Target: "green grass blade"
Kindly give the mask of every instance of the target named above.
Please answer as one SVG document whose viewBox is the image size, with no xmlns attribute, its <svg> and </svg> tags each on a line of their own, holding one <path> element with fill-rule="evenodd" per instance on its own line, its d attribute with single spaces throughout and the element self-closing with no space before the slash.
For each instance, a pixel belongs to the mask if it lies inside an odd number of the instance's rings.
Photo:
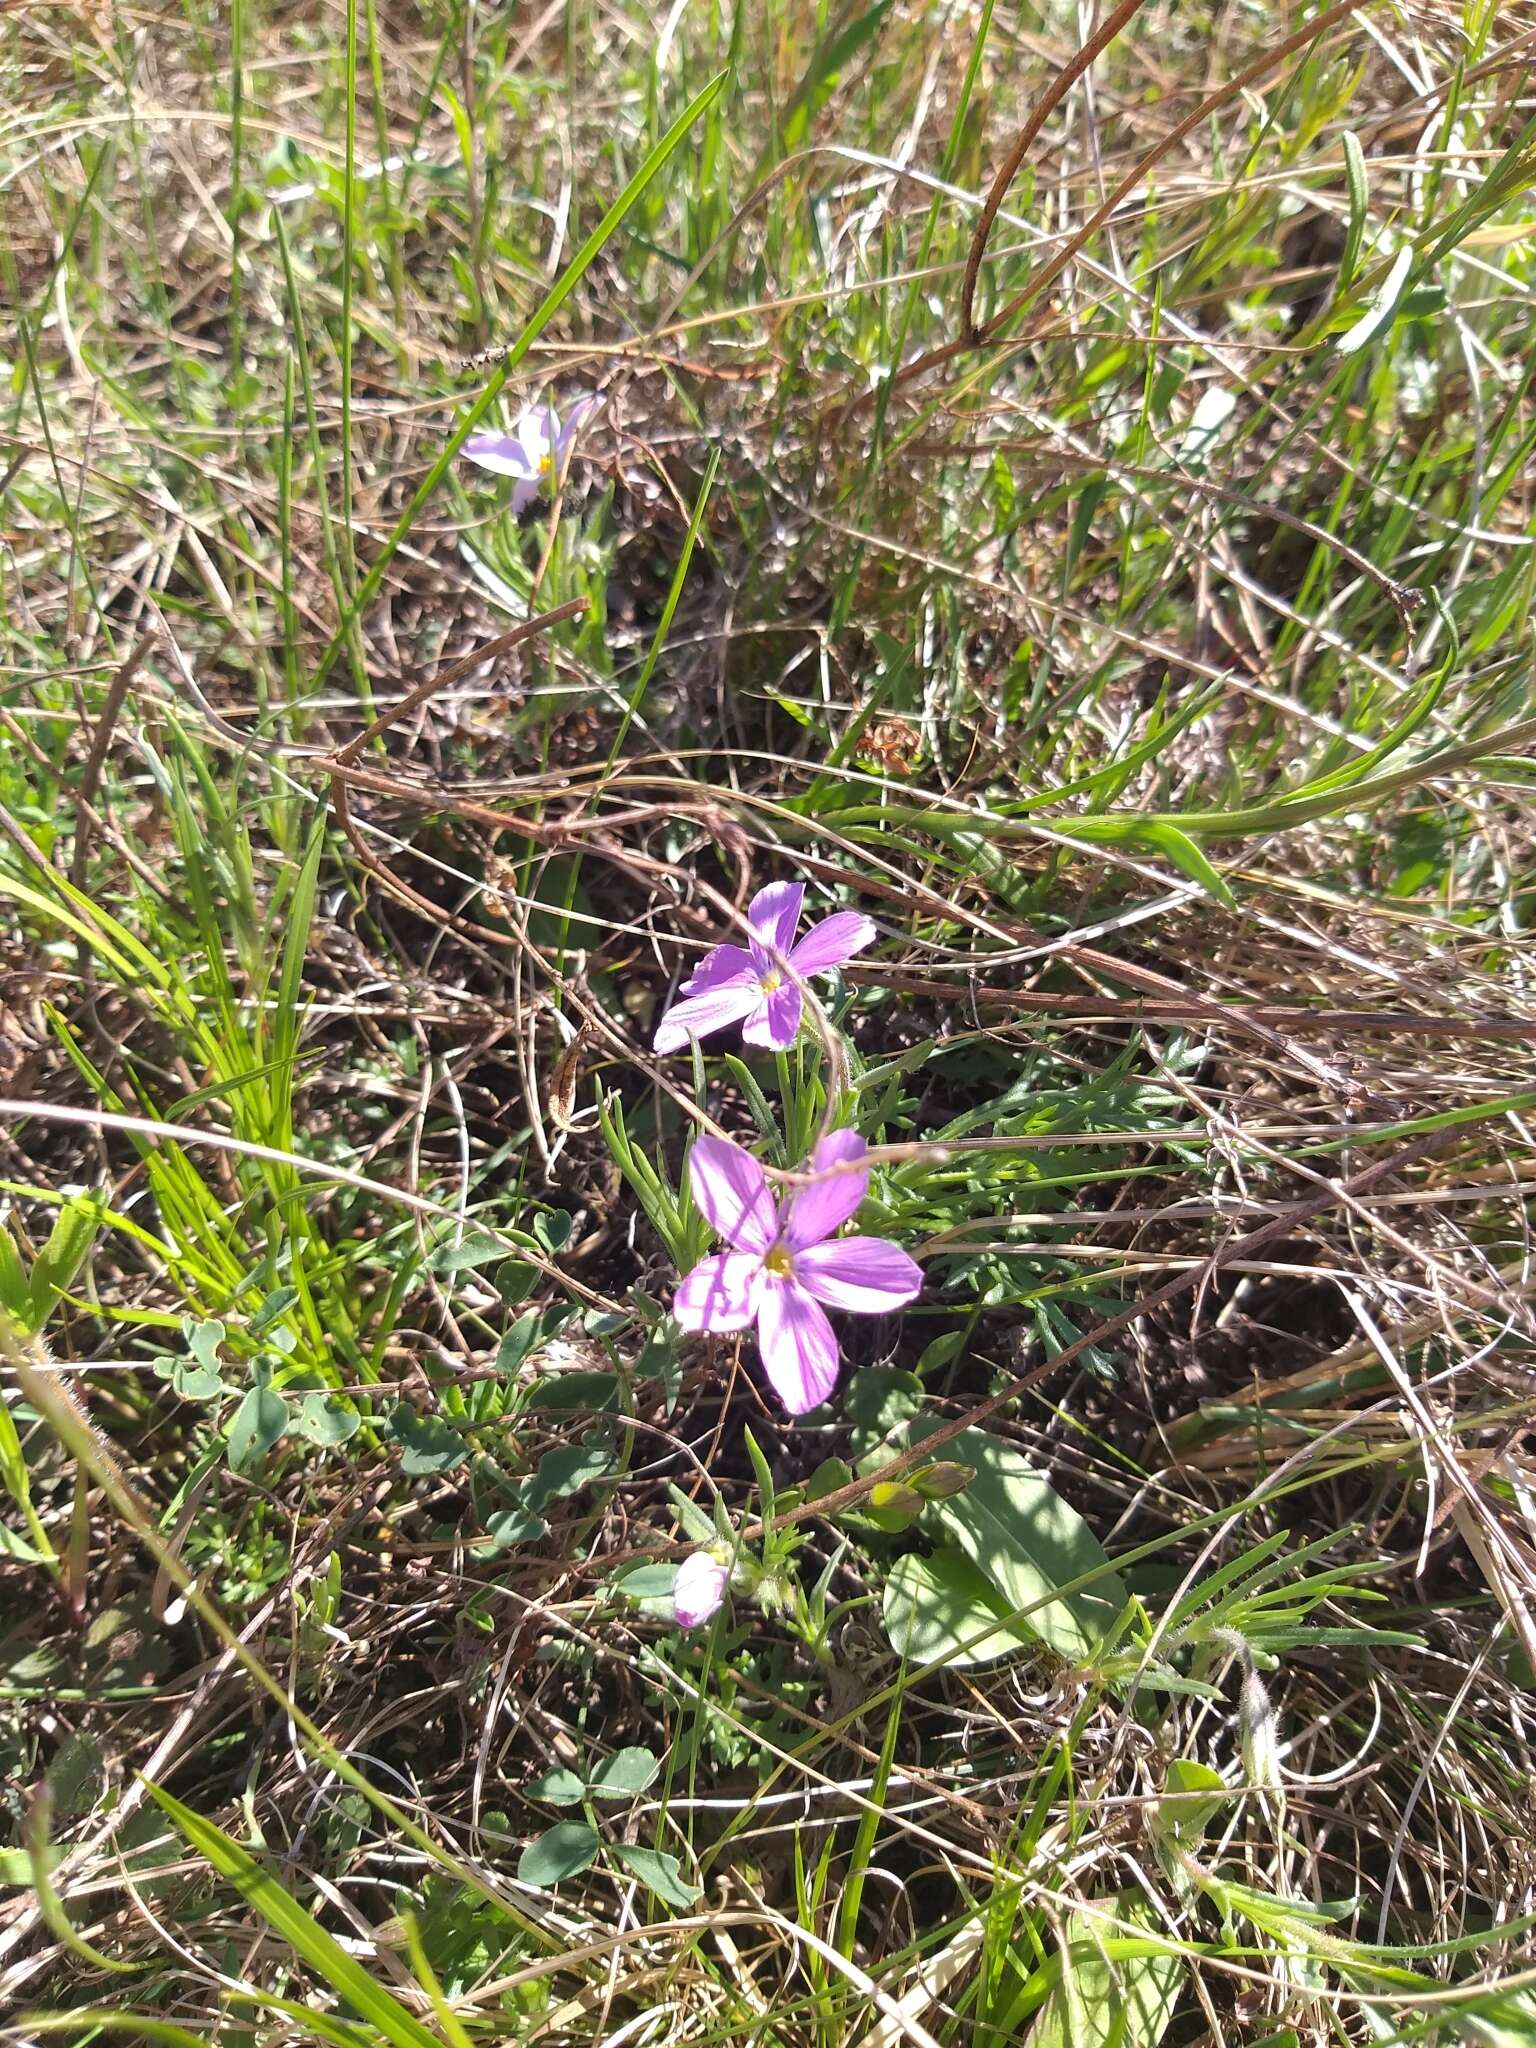
<svg viewBox="0 0 1536 2048">
<path fill-rule="evenodd" d="M 340 650 L 381 587 L 390 563 L 467 439 L 491 407 L 506 381 L 552 320 L 655 177 L 725 85 L 727 73 L 721 72 L 699 93 L 650 152 L 547 295 L 442 448 L 372 564 L 337 631 L 320 660 L 311 686 L 318 690 Z"/>
<path fill-rule="evenodd" d="M 32 2012 L 19 2015 L 16 2022 L 19 2035 L 93 2035 L 101 2031 L 126 2033 L 135 2039 L 161 2044 L 166 2048 L 205 2048 L 219 2037 L 215 2034 L 202 2033 L 146 2013 L 86 2006 L 75 2012 Z"/>
<path fill-rule="evenodd" d="M 231 1836 L 156 1784 L 148 1784 L 150 1794 L 198 1854 L 235 1886 L 243 1898 L 321 1979 L 396 2048 L 441 2048 L 440 2040 L 350 1956 L 296 1899 Z"/>
</svg>

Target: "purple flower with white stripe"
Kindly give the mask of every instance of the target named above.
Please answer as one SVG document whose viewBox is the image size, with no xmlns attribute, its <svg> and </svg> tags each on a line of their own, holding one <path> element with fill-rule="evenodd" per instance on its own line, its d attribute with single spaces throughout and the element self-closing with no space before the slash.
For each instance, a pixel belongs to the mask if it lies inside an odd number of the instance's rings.
<svg viewBox="0 0 1536 2048">
<path fill-rule="evenodd" d="M 872 920 L 854 912 L 837 912 L 811 926 L 802 939 L 794 941 L 806 892 L 802 883 L 774 883 L 757 892 L 747 910 L 752 937 L 747 948 L 725 943 L 712 949 L 681 988 L 681 998 L 660 1019 L 653 1042 L 656 1051 L 665 1054 L 741 1020 L 744 1042 L 783 1051 L 794 1045 L 804 1008 L 800 981 L 836 969 L 872 943 L 878 935 Z"/>
<path fill-rule="evenodd" d="M 510 510 L 518 516 L 541 495 L 556 489 L 575 435 L 599 402 L 593 394 L 574 400 L 562 423 L 550 401 L 528 409 L 516 420 L 511 434 L 481 433 L 468 438 L 460 452 L 464 459 L 481 469 L 515 478 Z"/>
<path fill-rule="evenodd" d="M 886 1314 L 915 1299 L 922 1287 L 922 1271 L 901 1248 L 884 1239 L 858 1236 L 836 1239 L 833 1234 L 856 1213 L 867 1191 L 871 1170 L 861 1164 L 867 1148 L 857 1133 L 845 1129 L 818 1140 L 806 1169 L 821 1176 L 776 1206 L 759 1161 L 731 1141 L 705 1134 L 695 1142 L 689 1162 L 694 1203 L 732 1249 L 703 1260 L 683 1278 L 673 1299 L 672 1314 L 683 1329 L 694 1332 L 735 1332 L 756 1324 L 759 1349 L 768 1379 L 792 1415 L 805 1414 L 831 1395 L 839 1372 L 838 1344 L 824 1307 L 860 1314 Z"/>
</svg>

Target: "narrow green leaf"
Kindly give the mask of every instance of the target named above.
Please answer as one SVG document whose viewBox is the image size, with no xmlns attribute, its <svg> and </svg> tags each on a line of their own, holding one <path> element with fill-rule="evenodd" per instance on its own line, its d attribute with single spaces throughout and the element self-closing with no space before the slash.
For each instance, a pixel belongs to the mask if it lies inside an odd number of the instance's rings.
<svg viewBox="0 0 1536 2048">
<path fill-rule="evenodd" d="M 761 1516 L 766 1528 L 772 1525 L 775 1506 L 775 1488 L 770 1467 L 750 1427 L 743 1427 L 743 1438 L 759 1489 Z"/>
<path fill-rule="evenodd" d="M 52 1564 L 56 1555 L 32 1500 L 29 1471 L 20 1439 L 9 1405 L 0 1399 L 0 1480 L 22 1514 L 40 1561 Z M 21 1552 L 19 1548 L 13 1554 L 19 1557 Z M 19 1545 L 21 1539 L 12 1538 Z"/>
<path fill-rule="evenodd" d="M 1404 246 L 1394 259 L 1382 283 L 1364 313 L 1336 343 L 1337 353 L 1346 356 L 1358 352 L 1392 321 L 1413 263 L 1414 252 L 1411 246 Z"/>
<path fill-rule="evenodd" d="M 0 1558 L 30 1565 L 53 1565 L 56 1561 L 53 1553 L 46 1553 L 32 1545 L 5 1524 L 0 1522 Z"/>
<path fill-rule="evenodd" d="M 63 1203 L 48 1237 L 33 1266 L 29 1288 L 30 1309 L 29 1326 L 35 1332 L 43 1327 L 58 1295 L 69 1287 L 87 1258 L 103 1221 L 104 1203 L 94 1194 L 71 1196 Z"/>
<path fill-rule="evenodd" d="M 213 2034 L 204 2034 L 148 2014 L 114 2009 L 84 2007 L 69 2011 L 21 2013 L 15 2018 L 18 2031 L 22 2036 L 65 2035 L 91 2035 L 101 2031 L 126 2033 L 136 2040 L 161 2044 L 168 2048 L 205 2048 L 219 2037 Z"/>
<path fill-rule="evenodd" d="M 448 109 L 459 145 L 462 162 L 467 172 L 472 166 L 474 161 L 474 149 L 472 124 L 462 102 L 446 80 L 439 78 L 437 82 L 437 95 Z"/>
<path fill-rule="evenodd" d="M 260 1335 L 274 1323 L 280 1320 L 299 1299 L 299 1289 L 290 1285 L 283 1285 L 274 1289 L 266 1295 L 250 1317 L 248 1327 L 251 1335 Z"/>
<path fill-rule="evenodd" d="M 336 1994 L 396 2048 L 442 2048 L 436 2036 L 420 2022 L 335 1941 L 304 1907 L 231 1836 L 155 1784 L 148 1783 L 148 1791 L 198 1854 L 235 1886 L 244 1900 Z"/>
<path fill-rule="evenodd" d="M 1366 165 L 1362 146 L 1353 131 L 1345 130 L 1341 135 L 1349 202 L 1349 216 L 1345 240 L 1339 263 L 1337 294 L 1341 298 L 1348 290 L 1356 271 L 1368 216 L 1369 195 Z"/>
<path fill-rule="evenodd" d="M 1183 874 L 1228 908 L 1236 908 L 1235 899 L 1229 887 L 1203 851 L 1194 840 L 1173 825 L 1163 823 L 1148 826 L 1142 835 L 1150 846 L 1162 854 Z"/>
<path fill-rule="evenodd" d="M 276 999 L 275 1051 L 289 1069 L 297 1051 L 302 1001 L 303 976 L 317 892 L 320 863 L 325 844 L 325 813 L 323 809 L 311 833 L 310 843 L 285 910 L 282 960 Z"/>
<path fill-rule="evenodd" d="M 893 0 L 876 0 L 874 5 L 855 15 L 853 19 L 816 46 L 802 78 L 793 91 L 785 111 L 782 132 L 784 151 L 797 151 L 806 138 L 812 119 L 836 88 L 841 72 L 879 31 Z"/>
<path fill-rule="evenodd" d="M 21 1262 L 20 1255 L 8 1229 L 0 1223 L 0 1311 L 4 1311 L 25 1327 L 30 1327 L 31 1300 L 27 1276 Z"/>
</svg>

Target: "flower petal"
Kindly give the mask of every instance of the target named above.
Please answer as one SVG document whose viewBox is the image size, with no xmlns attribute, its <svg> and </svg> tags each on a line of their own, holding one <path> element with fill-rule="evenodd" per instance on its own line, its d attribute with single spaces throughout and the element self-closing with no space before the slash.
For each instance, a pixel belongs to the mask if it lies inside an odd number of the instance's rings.
<svg viewBox="0 0 1536 2048">
<path fill-rule="evenodd" d="M 683 999 L 669 1008 L 658 1022 L 652 1045 L 658 1053 L 678 1051 L 692 1038 L 700 1038 L 735 1023 L 761 1005 L 761 991 L 755 978 L 732 980 Z"/>
<path fill-rule="evenodd" d="M 734 1252 L 708 1257 L 691 1269 L 678 1285 L 671 1308 L 675 1320 L 685 1331 L 721 1333 L 743 1330 L 751 1324 L 757 1312 L 761 1258 L 754 1252 Z"/>
<path fill-rule="evenodd" d="M 674 1618 L 680 1627 L 687 1629 L 699 1627 L 712 1618 L 722 1603 L 728 1579 L 728 1569 L 706 1551 L 696 1551 L 684 1560 L 677 1572 L 673 1597 Z"/>
<path fill-rule="evenodd" d="M 460 451 L 461 457 L 476 466 L 494 473 L 513 476 L 525 480 L 537 473 L 537 461 L 531 462 L 519 437 L 488 433 L 469 437 Z"/>
<path fill-rule="evenodd" d="M 792 1416 L 804 1414 L 828 1398 L 836 1384 L 840 1362 L 836 1338 L 822 1309 L 794 1279 L 764 1276 L 756 1329 L 765 1374 Z"/>
<path fill-rule="evenodd" d="M 554 452 L 557 460 L 563 458 L 574 437 L 599 406 L 602 401 L 595 393 L 579 394 L 572 400 L 557 433 L 554 444 Z"/>
<path fill-rule="evenodd" d="M 786 956 L 792 947 L 802 909 L 805 890 L 801 883 L 773 883 L 756 893 L 748 908 L 748 920 L 764 946 Z"/>
<path fill-rule="evenodd" d="M 522 444 L 522 451 L 534 469 L 542 469 L 549 459 L 549 452 L 559 428 L 559 424 L 549 406 L 530 406 L 518 421 L 514 432 Z"/>
<path fill-rule="evenodd" d="M 682 993 L 686 996 L 697 994 L 743 976 L 755 976 L 752 955 L 744 948 L 724 943 L 707 952 L 693 972 L 682 984 Z"/>
<path fill-rule="evenodd" d="M 789 954 L 789 962 L 799 974 L 806 976 L 826 972 L 838 967 L 873 943 L 880 934 L 870 918 L 854 912 L 838 912 L 814 924 Z"/>
<path fill-rule="evenodd" d="M 764 1253 L 777 1234 L 777 1212 L 760 1164 L 743 1148 L 722 1138 L 707 1134 L 696 1139 L 688 1162 L 694 1202 L 712 1227 L 738 1251 Z"/>
<path fill-rule="evenodd" d="M 746 1043 L 785 1051 L 793 1046 L 798 1033 L 803 1005 L 800 990 L 787 984 L 778 988 L 756 1007 L 743 1024 L 743 1038 Z"/>
<path fill-rule="evenodd" d="M 897 1245 L 881 1238 L 854 1237 L 809 1246 L 795 1253 L 795 1273 L 802 1286 L 819 1301 L 840 1310 L 869 1314 L 889 1313 L 916 1298 L 924 1284 L 921 1268 Z"/>
<path fill-rule="evenodd" d="M 795 1190 L 789 1205 L 784 1232 L 787 1243 L 797 1251 L 820 1243 L 854 1215 L 866 1195 L 871 1171 L 867 1168 L 832 1173 L 822 1182 Z M 850 1129 L 835 1132 L 819 1140 L 806 1163 L 806 1171 L 817 1172 L 862 1158 L 868 1148 L 858 1133 Z"/>
</svg>

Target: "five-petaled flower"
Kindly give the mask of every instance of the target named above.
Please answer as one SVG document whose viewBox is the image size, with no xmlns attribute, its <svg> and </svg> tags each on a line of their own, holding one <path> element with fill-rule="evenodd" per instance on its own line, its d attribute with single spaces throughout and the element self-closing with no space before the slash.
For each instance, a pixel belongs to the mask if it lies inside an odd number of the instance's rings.
<svg viewBox="0 0 1536 2048">
<path fill-rule="evenodd" d="M 680 1000 L 662 1015 L 653 1045 L 660 1054 L 679 1050 L 687 1043 L 743 1020 L 744 1041 L 784 1051 L 796 1041 L 804 1003 L 799 981 L 837 968 L 873 942 L 878 933 L 870 919 L 854 912 L 837 912 L 813 925 L 798 943 L 794 943 L 805 892 L 802 883 L 774 883 L 757 892 L 747 908 L 752 934 L 748 949 L 727 943 L 713 948 L 682 987 Z"/>
<path fill-rule="evenodd" d="M 515 478 L 511 501 L 512 512 L 519 517 L 536 498 L 553 490 L 561 477 L 573 438 L 599 401 L 590 394 L 573 401 L 562 422 L 550 401 L 529 408 L 518 418 L 510 435 L 484 433 L 471 436 L 460 451 L 465 460 L 485 470 Z"/>
<path fill-rule="evenodd" d="M 728 1569 L 710 1551 L 700 1550 L 689 1555 L 679 1567 L 674 1585 L 673 1606 L 675 1620 L 682 1629 L 698 1628 L 711 1619 L 722 1603 L 729 1577 Z"/>
<path fill-rule="evenodd" d="M 837 1240 L 832 1234 L 855 1214 L 867 1191 L 871 1170 L 860 1165 L 867 1148 L 857 1133 L 845 1129 L 818 1140 L 806 1169 L 823 1177 L 794 1191 L 782 1205 L 775 1204 L 759 1161 L 731 1141 L 705 1134 L 696 1141 L 689 1161 L 694 1203 L 731 1249 L 703 1260 L 681 1280 L 671 1311 L 683 1329 L 695 1332 L 734 1332 L 754 1324 L 766 1375 L 791 1414 L 804 1414 L 828 1398 L 836 1383 L 840 1352 L 824 1307 L 866 1314 L 891 1312 L 917 1297 L 922 1285 L 922 1271 L 904 1251 L 885 1239 L 856 1236 Z"/>
</svg>

